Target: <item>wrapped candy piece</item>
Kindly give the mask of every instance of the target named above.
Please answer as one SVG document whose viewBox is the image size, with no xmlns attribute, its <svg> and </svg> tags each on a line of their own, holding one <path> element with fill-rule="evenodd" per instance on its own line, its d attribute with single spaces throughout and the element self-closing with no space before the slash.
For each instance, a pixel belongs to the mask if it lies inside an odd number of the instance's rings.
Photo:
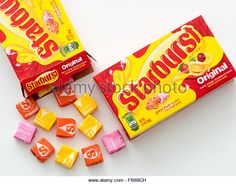
<svg viewBox="0 0 236 184">
<path fill-rule="evenodd" d="M 25 142 L 26 144 L 30 144 L 31 143 L 34 136 L 36 132 L 36 127 L 27 123 L 25 123 L 21 122 L 18 127 L 16 132 L 14 136 L 15 139 Z"/>
<path fill-rule="evenodd" d="M 55 150 L 53 146 L 52 146 L 50 142 L 43 138 L 41 139 L 32 147 L 31 151 L 39 161 L 44 162 L 52 155 L 54 154 Z"/>
<path fill-rule="evenodd" d="M 62 106 L 66 106 L 76 101 L 77 99 L 76 95 L 72 89 L 70 85 L 65 86 L 64 88 L 56 90 L 54 93 L 56 99 L 59 105 L 59 106 L 64 107 Z"/>
<path fill-rule="evenodd" d="M 78 129 L 85 135 L 90 139 L 93 139 L 95 136 L 100 130 L 103 126 L 99 121 L 92 116 L 90 115 L 88 115 L 82 122 L 79 126 Z"/>
<path fill-rule="evenodd" d="M 74 119 L 68 118 L 57 118 L 57 129 L 56 136 L 66 138 L 70 138 L 75 136 L 76 130 L 76 121 Z"/>
<path fill-rule="evenodd" d="M 26 119 L 27 119 L 37 113 L 39 110 L 40 109 L 37 103 L 34 99 L 33 97 L 29 97 L 27 98 L 23 101 L 17 104 L 16 107 L 20 114 Z"/>
<path fill-rule="evenodd" d="M 55 124 L 56 120 L 56 115 L 52 112 L 51 112 L 44 108 L 41 108 L 36 117 L 34 121 L 34 124 L 48 131 L 50 131 L 54 124 Z"/>
<path fill-rule="evenodd" d="M 102 137 L 102 141 L 107 150 L 109 154 L 111 154 L 120 150 L 124 148 L 125 146 L 126 148 L 126 144 L 119 130 L 118 130 L 114 132 L 109 134 Z"/>
<path fill-rule="evenodd" d="M 97 108 L 97 104 L 93 98 L 88 94 L 85 94 L 79 98 L 74 104 L 74 105 L 83 117 L 85 117 L 90 114 L 94 112 Z"/>
<path fill-rule="evenodd" d="M 97 144 L 90 146 L 82 149 L 82 153 L 86 164 L 86 166 L 94 165 L 99 163 L 103 161 L 103 157 L 102 153 L 98 144 Z"/>
<path fill-rule="evenodd" d="M 68 168 L 72 168 L 77 159 L 79 155 L 78 151 L 73 148 L 70 147 L 66 145 L 62 145 L 60 149 L 56 155 L 55 161 L 59 164 L 60 164 Z"/>
</svg>

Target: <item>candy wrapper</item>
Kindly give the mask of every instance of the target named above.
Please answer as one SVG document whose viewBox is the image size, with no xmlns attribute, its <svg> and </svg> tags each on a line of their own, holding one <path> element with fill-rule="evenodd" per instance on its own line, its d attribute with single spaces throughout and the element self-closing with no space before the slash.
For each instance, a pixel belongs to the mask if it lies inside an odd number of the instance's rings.
<svg viewBox="0 0 236 184">
<path fill-rule="evenodd" d="M 24 101 L 20 102 L 16 105 L 16 107 L 20 114 L 26 119 L 27 119 L 37 113 L 40 109 L 37 103 L 32 97 L 28 97 L 27 99 L 24 99 Z"/>
<path fill-rule="evenodd" d="M 76 121 L 74 119 L 68 118 L 57 118 L 57 127 L 56 136 L 64 138 L 71 138 L 75 136 L 76 130 Z"/>
<path fill-rule="evenodd" d="M 173 31 L 128 57 L 122 61 L 110 67 L 96 76 L 94 78 L 104 95 L 106 99 L 121 123 L 129 138 L 132 139 L 136 137 L 168 117 L 194 102 L 203 96 L 228 82 L 236 76 L 235 70 L 217 41 L 202 17 L 200 16 Z"/>
<path fill-rule="evenodd" d="M 86 52 L 62 6 L 59 0 L 20 0 L 8 0 L 4 1 L 0 1 L 0 41 L 21 84 L 24 89 L 29 96 L 39 94 L 38 97 L 44 96 L 40 92 L 45 90 L 49 91 L 65 83 L 72 77 L 76 78 L 76 79 L 91 72 L 91 64 Z"/>
<path fill-rule="evenodd" d="M 79 155 L 79 152 L 77 150 L 66 145 L 62 145 L 60 149 L 57 153 L 55 159 L 55 160 L 58 164 L 62 164 L 61 165 L 70 169 L 72 168 L 76 161 Z"/>
<path fill-rule="evenodd" d="M 87 167 L 88 166 L 89 166 L 97 164 L 103 162 L 103 156 L 100 148 L 99 145 L 95 144 L 97 145 L 93 145 L 82 149 L 82 153 Z"/>
<path fill-rule="evenodd" d="M 79 124 L 78 128 L 80 132 L 81 132 L 90 139 L 92 140 L 102 128 L 103 126 L 100 122 L 91 115 L 89 115 Z"/>
<path fill-rule="evenodd" d="M 126 148 L 126 144 L 119 130 L 116 131 L 111 133 L 103 136 L 102 139 L 103 144 L 105 145 L 106 149 L 110 155 L 111 154 L 114 153 L 124 148 L 125 146 Z"/>
<path fill-rule="evenodd" d="M 44 162 L 50 157 L 54 154 L 55 150 L 52 144 L 47 140 L 43 138 L 39 140 L 31 149 L 31 151 L 36 158 L 41 162 Z"/>
<path fill-rule="evenodd" d="M 36 131 L 37 130 L 36 127 L 27 123 L 23 123 L 21 122 L 18 127 L 16 132 L 14 136 L 14 138 L 18 140 L 27 143 L 25 144 L 29 144 L 31 143 L 33 138 L 34 138 Z"/>
</svg>

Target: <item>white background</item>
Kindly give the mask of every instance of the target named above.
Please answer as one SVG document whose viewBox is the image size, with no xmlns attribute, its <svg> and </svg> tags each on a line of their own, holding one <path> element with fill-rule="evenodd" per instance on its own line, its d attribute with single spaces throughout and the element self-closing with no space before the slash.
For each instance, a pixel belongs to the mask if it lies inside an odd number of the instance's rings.
<svg viewBox="0 0 236 184">
<path fill-rule="evenodd" d="M 0 75 L 0 119 L 1 123 L 0 134 L 0 175 L 131 175 L 236 175 L 236 115 L 236 85 L 235 81 L 216 91 L 158 125 L 141 136 L 130 142 L 125 138 L 127 145 L 125 149 L 112 155 L 107 154 L 101 142 L 101 135 L 121 128 L 102 96 L 97 90 L 92 94 L 99 104 L 99 109 L 93 115 L 104 124 L 104 128 L 99 134 L 94 141 L 90 141 L 80 133 L 73 139 L 60 139 L 55 136 L 55 128 L 49 133 L 39 129 L 32 144 L 28 145 L 15 141 L 13 137 L 19 121 L 23 120 L 15 108 L 15 104 L 22 99 L 19 83 L 2 49 L 1 48 Z M 74 25 L 86 49 L 97 59 L 97 63 L 93 63 L 95 72 L 79 81 L 80 82 L 93 84 L 92 76 L 163 35 L 201 14 L 205 19 L 227 54 L 234 66 L 236 66 L 236 54 L 235 49 L 236 35 L 236 1 L 232 0 L 217 1 L 213 0 L 200 0 L 196 1 L 182 0 L 177 1 L 143 0 L 121 0 L 117 1 L 105 0 L 62 0 L 66 10 Z M 45 164 L 38 163 L 29 150 L 32 146 L 41 136 L 49 139 L 58 151 L 61 144 L 65 143 L 79 150 L 84 147 L 97 143 L 101 146 L 104 156 L 104 163 L 90 167 L 85 166 L 83 158 L 79 158 L 71 171 L 55 163 L 52 156 Z M 52 94 L 38 101 L 39 105 L 53 111 L 61 117 L 74 117 L 78 123 L 83 119 L 72 105 L 64 108 L 59 108 Z"/>
</svg>

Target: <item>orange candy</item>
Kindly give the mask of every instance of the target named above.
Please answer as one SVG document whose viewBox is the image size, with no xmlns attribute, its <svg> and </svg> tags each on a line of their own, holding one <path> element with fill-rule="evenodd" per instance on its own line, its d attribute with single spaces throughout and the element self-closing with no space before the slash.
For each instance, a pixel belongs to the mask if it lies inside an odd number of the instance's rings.
<svg viewBox="0 0 236 184">
<path fill-rule="evenodd" d="M 23 101 L 17 104 L 16 107 L 20 114 L 26 119 L 27 119 L 38 112 L 40 108 L 39 107 L 37 103 L 34 99 L 33 97 L 29 97 L 27 98 Z"/>
<path fill-rule="evenodd" d="M 103 156 L 101 151 L 99 147 L 99 145 L 95 144 L 97 145 L 95 145 L 88 147 L 82 149 L 82 153 L 86 164 L 88 166 L 92 165 L 97 164 L 103 161 Z"/>
<path fill-rule="evenodd" d="M 57 118 L 57 129 L 56 136 L 66 138 L 70 138 L 75 136 L 76 130 L 76 121 L 74 119 L 66 118 Z"/>
<path fill-rule="evenodd" d="M 45 139 L 43 138 L 41 139 L 32 147 L 31 152 L 36 156 L 39 161 L 44 162 L 52 155 L 55 151 L 54 147 Z"/>
<path fill-rule="evenodd" d="M 56 90 L 54 93 L 56 99 L 59 105 L 59 106 L 64 107 L 62 106 L 66 106 L 76 101 L 77 99 L 76 95 L 72 89 L 70 85 L 67 85 L 67 86 L 61 89 Z"/>
</svg>

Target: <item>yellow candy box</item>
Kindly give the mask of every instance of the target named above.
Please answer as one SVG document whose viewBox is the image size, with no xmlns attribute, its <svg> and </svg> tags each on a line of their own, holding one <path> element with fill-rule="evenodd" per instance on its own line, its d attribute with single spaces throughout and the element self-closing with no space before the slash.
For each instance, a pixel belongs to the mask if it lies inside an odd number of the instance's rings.
<svg viewBox="0 0 236 184">
<path fill-rule="evenodd" d="M 28 95 L 33 95 L 45 89 L 51 89 L 65 83 L 79 73 L 82 76 L 88 73 L 91 66 L 90 61 L 85 50 L 61 4 L 60 0 L 6 0 L 4 1 L 0 1 L 0 41 L 19 80 Z"/>
<path fill-rule="evenodd" d="M 200 16 L 173 31 L 135 53 L 129 56 L 124 60 L 115 64 L 94 77 L 95 80 L 115 114 L 118 118 L 129 138 L 132 139 L 136 137 L 168 117 L 179 111 L 215 89 L 223 85 L 236 76 L 235 70 L 209 28 L 203 18 Z"/>
</svg>

